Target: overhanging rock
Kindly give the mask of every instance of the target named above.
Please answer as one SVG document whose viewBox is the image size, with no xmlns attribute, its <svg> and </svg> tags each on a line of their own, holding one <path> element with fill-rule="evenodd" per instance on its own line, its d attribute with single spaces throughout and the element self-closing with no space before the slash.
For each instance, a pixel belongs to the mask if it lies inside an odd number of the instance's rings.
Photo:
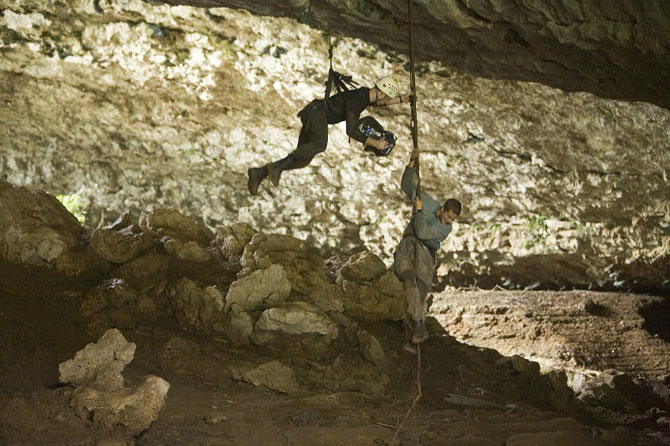
<svg viewBox="0 0 670 446">
<path fill-rule="evenodd" d="M 663 0 L 649 0 L 641 2 L 613 2 L 606 0 L 531 2 L 516 0 L 467 1 L 463 0 L 414 0 L 415 43 L 417 56 L 423 60 L 437 60 L 471 75 L 496 79 L 531 81 L 571 91 L 587 91 L 603 97 L 653 103 L 670 109 L 670 91 L 667 87 L 667 75 L 670 71 L 670 4 Z M 291 17 L 336 36 L 356 37 L 376 44 L 385 49 L 408 53 L 408 4 L 406 0 L 345 1 L 337 0 L 310 1 L 306 0 L 278 1 L 256 0 L 179 0 L 156 3 L 180 4 L 211 8 L 216 6 L 247 9 L 254 14 Z"/>
</svg>

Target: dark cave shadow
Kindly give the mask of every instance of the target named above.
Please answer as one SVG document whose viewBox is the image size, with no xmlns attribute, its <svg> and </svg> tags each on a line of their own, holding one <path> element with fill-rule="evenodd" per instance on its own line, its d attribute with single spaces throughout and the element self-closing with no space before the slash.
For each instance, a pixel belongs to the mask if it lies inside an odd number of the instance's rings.
<svg viewBox="0 0 670 446">
<path fill-rule="evenodd" d="M 661 301 L 653 302 L 646 306 L 639 308 L 639 314 L 645 319 L 641 328 L 653 335 L 657 335 L 663 340 L 670 343 L 670 299 L 665 298 Z"/>
</svg>

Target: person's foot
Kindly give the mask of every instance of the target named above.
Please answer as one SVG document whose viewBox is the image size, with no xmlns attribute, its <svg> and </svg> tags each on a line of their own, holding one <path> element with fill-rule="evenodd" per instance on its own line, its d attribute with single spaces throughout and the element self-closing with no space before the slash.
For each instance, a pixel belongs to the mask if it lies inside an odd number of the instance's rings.
<svg viewBox="0 0 670 446">
<path fill-rule="evenodd" d="M 269 178 L 272 184 L 276 187 L 279 185 L 280 177 L 283 170 L 276 164 L 278 163 L 270 163 L 266 165 L 268 172 L 268 174 Z"/>
<path fill-rule="evenodd" d="M 414 327 L 411 342 L 414 344 L 419 344 L 425 341 L 429 336 L 428 332 L 423 321 L 416 321 Z"/>
<path fill-rule="evenodd" d="M 257 167 L 253 167 L 248 169 L 248 189 L 251 195 L 258 195 L 258 188 L 260 184 L 265 178 L 268 175 L 266 167 L 255 168 Z"/>
</svg>

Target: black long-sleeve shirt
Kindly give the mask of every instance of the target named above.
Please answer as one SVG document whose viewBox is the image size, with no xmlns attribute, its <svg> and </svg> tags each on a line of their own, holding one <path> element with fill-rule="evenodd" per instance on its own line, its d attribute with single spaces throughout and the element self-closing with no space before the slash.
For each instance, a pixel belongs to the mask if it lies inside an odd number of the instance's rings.
<svg viewBox="0 0 670 446">
<path fill-rule="evenodd" d="M 362 143 L 367 139 L 367 135 L 365 135 L 358 130 L 360 115 L 370 104 L 369 94 L 370 89 L 366 87 L 362 87 L 357 89 L 345 91 L 329 97 L 328 102 L 328 107 L 327 120 L 329 124 L 333 124 L 346 121 L 346 132 L 348 136 Z"/>
</svg>

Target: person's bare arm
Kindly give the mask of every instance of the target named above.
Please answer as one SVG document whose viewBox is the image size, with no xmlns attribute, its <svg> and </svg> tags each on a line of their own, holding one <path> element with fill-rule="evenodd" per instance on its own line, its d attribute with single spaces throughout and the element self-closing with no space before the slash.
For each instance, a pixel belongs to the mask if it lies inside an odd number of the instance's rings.
<svg viewBox="0 0 670 446">
<path fill-rule="evenodd" d="M 376 102 L 377 107 L 378 106 L 386 106 L 398 104 L 405 104 L 405 103 L 409 104 L 411 99 L 411 94 L 406 94 L 408 95 L 400 95 L 394 98 L 385 98 Z"/>
<path fill-rule="evenodd" d="M 423 201 L 419 196 L 415 197 L 414 205 L 414 209 L 417 211 L 422 211 L 423 205 Z"/>
</svg>

